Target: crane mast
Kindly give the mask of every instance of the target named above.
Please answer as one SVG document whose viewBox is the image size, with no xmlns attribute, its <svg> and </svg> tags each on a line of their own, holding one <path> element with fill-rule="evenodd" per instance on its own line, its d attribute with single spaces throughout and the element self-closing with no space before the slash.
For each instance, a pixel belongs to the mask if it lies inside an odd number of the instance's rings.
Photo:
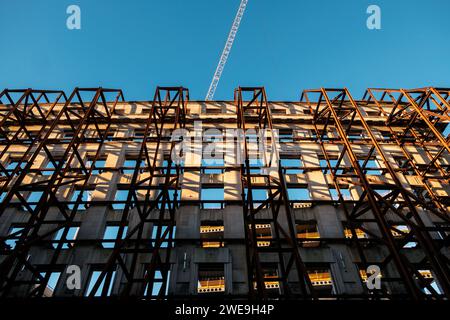
<svg viewBox="0 0 450 320">
<path fill-rule="evenodd" d="M 241 2 L 229 34 L 224 48 L 212 80 L 208 91 L 205 100 L 208 101 L 213 99 L 217 87 L 224 68 L 230 53 L 235 38 L 238 30 L 248 2 L 248 0 L 241 0 Z"/>
</svg>

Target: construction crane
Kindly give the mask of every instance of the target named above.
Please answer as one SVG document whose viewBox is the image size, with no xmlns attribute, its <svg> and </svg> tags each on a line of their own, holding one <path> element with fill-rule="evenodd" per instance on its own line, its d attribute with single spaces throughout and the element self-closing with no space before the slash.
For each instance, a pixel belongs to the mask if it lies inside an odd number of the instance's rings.
<svg viewBox="0 0 450 320">
<path fill-rule="evenodd" d="M 248 2 L 248 0 L 241 0 L 241 2 L 233 23 L 224 48 L 218 64 L 205 99 L 207 101 L 208 101 L 213 99 L 217 87 L 224 68 L 230 53 L 235 38 L 238 30 Z"/>
</svg>

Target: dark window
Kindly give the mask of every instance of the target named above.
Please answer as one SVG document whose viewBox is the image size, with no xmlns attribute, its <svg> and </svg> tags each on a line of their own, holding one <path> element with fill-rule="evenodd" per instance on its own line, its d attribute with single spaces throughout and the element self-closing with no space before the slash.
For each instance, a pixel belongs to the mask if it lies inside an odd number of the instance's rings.
<svg viewBox="0 0 450 320">
<path fill-rule="evenodd" d="M 306 241 L 304 240 L 315 239 L 320 239 L 320 236 L 318 228 L 317 223 L 316 221 L 297 221 L 296 224 L 297 239 L 300 239 L 303 247 L 316 247 L 320 245 L 320 241 Z"/>
<path fill-rule="evenodd" d="M 406 225 L 401 224 L 391 225 L 391 232 L 395 239 L 404 239 L 409 238 L 411 234 L 410 235 L 411 229 Z M 408 241 L 403 246 L 403 248 L 407 249 L 414 248 L 417 246 L 417 242 L 413 241 Z"/>
<path fill-rule="evenodd" d="M 257 242 L 257 246 L 260 247 L 267 247 L 271 246 L 272 234 L 271 224 L 255 224 Z M 251 227 L 250 225 L 249 228 Z"/>
<path fill-rule="evenodd" d="M 362 226 L 360 225 L 353 227 L 355 231 L 356 235 L 358 239 L 363 239 L 368 238 L 368 235 L 362 230 Z M 343 222 L 344 232 L 344 234 L 345 238 L 350 239 L 353 237 L 351 228 L 347 222 Z"/>
<path fill-rule="evenodd" d="M 205 294 L 207 293 L 212 294 L 217 293 L 221 293 L 225 292 L 225 287 L 224 264 L 199 264 L 198 283 L 197 292 L 201 294 Z"/>
<path fill-rule="evenodd" d="M 271 109 L 272 114 L 286 114 L 286 109 L 274 108 L 275 109 Z"/>
<path fill-rule="evenodd" d="M 432 272 L 428 269 L 424 269 L 420 270 L 417 270 L 425 281 L 426 285 L 423 286 L 422 290 L 425 294 L 430 295 L 432 294 L 432 290 L 433 290 L 438 294 L 443 294 L 443 293 L 438 285 L 438 284 L 434 279 Z M 430 291 L 429 287 L 433 288 Z"/>
<path fill-rule="evenodd" d="M 272 263 L 268 264 L 264 264 L 263 263 L 262 268 L 264 279 L 264 284 L 266 292 L 270 295 L 271 294 L 275 294 L 275 295 L 280 293 L 280 280 L 278 268 L 277 264 L 273 264 Z M 254 285 L 255 289 L 257 289 L 257 284 L 255 280 Z"/>
<path fill-rule="evenodd" d="M 279 132 L 279 141 L 282 142 L 292 142 L 294 141 L 293 130 L 289 129 L 280 129 Z"/>
<path fill-rule="evenodd" d="M 202 221 L 200 228 L 200 236 L 203 249 L 204 248 L 216 248 L 223 247 L 225 243 L 221 240 L 224 236 L 224 228 L 223 221 L 217 220 L 219 221 Z"/>
<path fill-rule="evenodd" d="M 329 268 L 319 267 L 309 267 L 307 271 L 309 277 L 313 287 L 315 291 L 320 295 L 331 295 L 334 293 L 332 276 Z"/>
<path fill-rule="evenodd" d="M 222 109 L 219 107 L 207 107 L 206 110 L 206 114 L 220 114 L 222 113 Z"/>
</svg>

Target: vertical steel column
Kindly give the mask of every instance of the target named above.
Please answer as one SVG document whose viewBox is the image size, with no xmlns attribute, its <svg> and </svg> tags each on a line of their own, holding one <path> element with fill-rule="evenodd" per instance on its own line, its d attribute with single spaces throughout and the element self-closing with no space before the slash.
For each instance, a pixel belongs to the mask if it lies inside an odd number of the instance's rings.
<svg viewBox="0 0 450 320">
<path fill-rule="evenodd" d="M 326 107 L 319 111 L 320 101 L 316 109 L 315 122 L 325 115 L 329 115 L 323 130 L 326 130 L 326 125 L 332 120 L 344 145 L 344 151 L 349 157 L 357 177 L 364 191 L 364 195 L 369 203 L 383 237 L 390 251 L 390 257 L 392 257 L 403 280 L 412 297 L 416 299 L 424 298 L 423 294 L 419 291 L 415 281 L 423 282 L 420 274 L 411 265 L 405 255 L 401 253 L 390 231 L 390 227 L 384 217 L 388 210 L 399 216 L 409 227 L 422 248 L 437 275 L 439 282 L 443 284 L 445 295 L 449 294 L 445 288 L 448 284 L 448 268 L 445 264 L 443 255 L 435 248 L 429 235 L 424 229 L 424 225 L 417 211 L 416 206 L 425 205 L 417 199 L 413 199 L 411 194 L 404 189 L 369 126 L 363 117 L 356 102 L 351 96 L 347 89 L 320 89 L 320 94 L 325 98 Z M 365 131 L 369 138 L 371 149 L 368 159 L 375 150 L 382 159 L 390 178 L 394 181 L 394 185 L 386 185 L 392 192 L 387 196 L 382 196 L 373 189 L 367 179 L 349 140 L 347 134 L 356 119 Z M 337 97 L 331 101 L 327 93 L 337 93 Z M 380 206 L 377 201 L 385 204 Z M 363 165 L 367 164 L 367 159 Z"/>
<path fill-rule="evenodd" d="M 127 281 L 121 293 L 122 297 L 130 295 L 133 285 L 140 284 L 141 294 L 142 296 L 147 286 L 147 297 L 151 298 L 156 271 L 160 271 L 162 276 L 162 285 L 155 298 L 163 299 L 168 283 L 169 268 L 175 222 L 175 213 L 177 206 L 177 191 L 179 187 L 179 177 L 182 169 L 182 165 L 173 161 L 171 156 L 173 148 L 177 142 L 171 139 L 167 166 L 162 168 L 156 166 L 159 153 L 164 151 L 162 144 L 165 138 L 164 134 L 166 130 L 174 130 L 185 127 L 186 106 L 189 98 L 188 89 L 181 87 L 157 87 L 143 137 L 130 185 L 113 251 L 110 256 L 92 290 L 90 296 L 94 295 L 104 280 L 116 265 L 120 267 Z M 149 268 L 144 275 L 136 275 L 136 269 L 139 255 L 148 252 L 151 256 Z M 124 234 L 127 221 L 133 208 L 135 208 L 139 216 L 139 221 L 136 226 Z M 143 234 L 145 223 L 152 223 L 158 228 L 154 240 Z M 152 133 L 156 133 L 156 145 L 152 153 L 149 149 L 150 145 L 154 140 Z M 145 199 L 140 199 L 138 191 L 145 191 Z M 148 173 L 148 177 L 141 176 L 139 172 Z M 103 290 L 101 295 L 106 296 L 108 290 Z M 161 250 L 163 243 L 167 243 L 167 247 Z M 156 191 L 155 196 L 150 192 Z M 174 192 L 172 198 L 170 191 Z M 163 184 L 158 180 L 163 179 Z M 103 288 L 107 287 L 106 283 Z"/>
<path fill-rule="evenodd" d="M 29 212 L 30 216 L 14 249 L 0 265 L 1 275 L 0 290 L 3 296 L 7 296 L 12 286 L 16 285 L 15 279 L 19 271 L 24 268 L 30 271 L 40 284 L 30 291 L 29 295 L 42 295 L 50 276 L 49 271 L 43 276 L 26 260 L 26 256 L 31 246 L 53 235 L 63 228 L 61 239 L 46 267 L 53 268 L 57 262 L 59 254 L 66 239 L 69 228 L 72 224 L 81 200 L 81 193 L 72 210 L 67 211 L 66 201 L 61 201 L 58 197 L 58 191 L 61 186 L 74 183 L 82 184 L 82 192 L 86 188 L 94 166 L 100 154 L 102 146 L 111 124 L 111 117 L 119 98 L 123 96 L 121 90 L 99 88 L 93 89 L 76 88 L 61 109 L 46 132 L 39 131 L 42 136 L 37 137 L 39 144 L 35 147 L 24 168 L 11 187 L 0 206 L 0 214 L 10 205 L 11 200 L 15 195 Z M 40 151 L 44 151 L 49 160 L 55 165 L 55 169 L 48 179 L 29 183 L 23 182 L 26 177 L 30 178 L 31 168 Z M 70 126 L 74 132 L 73 136 L 64 151 L 63 156 L 56 161 L 52 152 L 60 142 L 50 138 L 51 134 L 59 130 L 58 126 L 63 123 Z M 86 132 L 93 126 L 98 145 L 96 154 L 91 167 L 87 168 L 80 154 L 80 149 L 86 138 Z M 32 191 L 43 191 L 33 209 L 19 191 Z M 46 219 L 49 208 L 57 208 L 63 220 Z M 111 109 L 110 109 L 106 100 L 105 93 L 118 93 Z M 87 107 L 82 98 L 82 94 L 94 92 L 94 96 Z M 41 228 L 45 225 L 54 225 L 58 225 L 50 230 L 42 233 Z M 106 128 L 103 132 L 99 126 L 99 122 L 106 124 Z M 41 175 L 44 170 L 40 168 L 37 174 Z M 77 97 L 78 102 L 74 103 Z"/>
<path fill-rule="evenodd" d="M 247 244 L 247 254 L 249 291 L 250 297 L 268 299 L 267 292 L 265 287 L 261 255 L 265 253 L 275 254 L 278 258 L 278 264 L 283 291 L 282 295 L 286 298 L 291 297 L 308 298 L 315 297 L 312 285 L 301 257 L 295 230 L 294 218 L 289 201 L 286 184 L 282 171 L 275 139 L 277 135 L 274 131 L 266 94 L 264 87 L 239 87 L 235 92 L 235 98 L 237 110 L 238 129 L 242 130 L 244 161 L 241 166 L 242 197 L 244 214 L 245 233 Z M 269 130 L 270 138 L 269 146 L 271 154 L 269 161 L 266 154 L 266 144 L 264 144 L 264 161 L 262 166 L 250 166 L 250 154 L 246 132 L 247 128 L 256 128 L 258 143 L 265 137 L 261 131 L 265 129 Z M 273 229 L 273 239 L 270 246 L 266 248 L 259 247 L 256 235 L 256 225 L 258 223 L 270 223 Z M 262 189 L 267 191 L 269 197 L 257 206 L 252 193 L 253 189 Z M 296 292 L 289 280 L 289 276 L 295 273 L 297 277 L 300 293 Z M 281 208 L 284 213 L 288 230 L 283 227 L 279 216 Z M 271 215 L 269 219 L 257 217 L 258 213 L 263 213 L 267 209 Z M 256 117 L 249 116 L 248 111 L 255 111 Z M 244 95 L 252 94 L 250 100 L 246 101 Z M 257 181 L 263 179 L 264 185 L 259 185 Z M 275 177 L 269 173 L 276 169 Z M 253 172 L 256 168 L 260 173 Z M 256 281 L 256 293 L 254 286 Z"/>
</svg>

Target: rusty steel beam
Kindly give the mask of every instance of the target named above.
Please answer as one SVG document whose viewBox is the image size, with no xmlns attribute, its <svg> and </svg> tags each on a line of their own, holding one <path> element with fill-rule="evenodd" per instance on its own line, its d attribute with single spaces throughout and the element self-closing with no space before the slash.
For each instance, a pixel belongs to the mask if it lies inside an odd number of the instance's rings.
<svg viewBox="0 0 450 320">
<path fill-rule="evenodd" d="M 79 196 L 72 210 L 68 209 L 58 198 L 57 192 L 60 186 L 67 184 L 67 180 L 82 183 L 82 191 L 86 188 L 94 166 L 106 137 L 110 124 L 109 120 L 120 97 L 124 100 L 121 90 L 99 88 L 93 89 L 76 88 L 57 114 L 47 131 L 43 132 L 43 137 L 30 155 L 27 163 L 11 186 L 9 191 L 0 205 L 0 214 L 4 213 L 14 196 L 20 200 L 30 213 L 30 217 L 14 249 L 1 264 L 0 292 L 4 297 L 8 296 L 10 289 L 15 285 L 14 280 L 21 268 L 27 267 L 39 281 L 42 285 L 37 285 L 28 295 L 42 294 L 49 279 L 49 272 L 43 278 L 36 269 L 27 263 L 26 257 L 31 245 L 63 229 L 61 240 L 53 254 L 49 265 L 55 265 L 68 232 L 68 228 L 71 226 L 82 196 Z M 42 193 L 33 209 L 19 192 L 35 189 L 36 184 L 25 181 L 35 160 L 42 150 L 53 163 L 57 165 L 49 178 L 40 182 L 38 186 Z M 74 133 L 61 158 L 56 161 L 50 149 L 54 143 L 49 137 L 57 128 L 60 120 L 65 117 L 70 122 Z M 96 131 L 100 140 L 93 165 L 88 171 L 78 151 L 88 128 L 93 123 L 96 127 Z M 46 219 L 50 208 L 57 208 L 63 220 L 51 220 L 51 224 L 56 224 L 57 226 L 42 233 L 43 227 L 49 223 Z M 105 109 L 107 115 L 102 121 L 108 125 L 103 133 L 97 126 L 97 120 L 99 116 L 98 105 Z M 105 93 L 118 93 L 110 111 L 108 108 Z M 84 93 L 94 91 L 94 96 L 87 107 L 84 103 L 80 93 Z M 76 96 L 82 112 L 78 118 L 68 114 L 73 112 Z M 78 174 L 74 179 L 71 175 L 75 169 Z M 81 166 L 81 175 L 77 164 Z"/>
<path fill-rule="evenodd" d="M 242 195 L 244 215 L 245 235 L 248 243 L 247 250 L 247 262 L 249 293 L 251 298 L 268 299 L 264 281 L 263 268 L 260 256 L 261 252 L 273 252 L 278 254 L 278 264 L 282 286 L 284 296 L 306 299 L 316 298 L 316 296 L 299 251 L 292 211 L 289 201 L 286 184 L 280 161 L 275 139 L 276 133 L 273 127 L 270 109 L 264 87 L 240 87 L 235 90 L 235 99 L 237 114 L 238 128 L 242 130 L 243 135 L 242 140 L 244 156 L 241 172 Z M 267 129 L 271 135 L 269 144 L 270 152 L 269 160 L 266 154 L 266 145 L 264 145 L 264 156 L 262 166 L 250 166 L 250 152 L 246 132 L 250 125 L 256 124 L 258 139 L 264 139 L 263 130 Z M 263 250 L 258 247 L 258 241 L 256 235 L 256 225 L 258 221 L 268 221 L 257 217 L 258 213 L 262 213 L 265 209 L 271 213 L 270 222 L 274 232 L 270 247 Z M 253 190 L 256 186 L 253 179 L 264 178 L 264 186 L 257 186 L 258 189 L 264 188 L 268 194 L 268 201 L 255 208 L 255 202 L 253 198 Z M 300 292 L 296 293 L 288 279 L 290 273 L 297 276 Z M 284 214 L 288 226 L 282 226 L 279 215 Z M 248 111 L 256 112 L 256 119 L 249 118 Z M 260 171 L 260 173 L 253 173 L 251 169 Z M 282 252 L 290 254 L 287 259 Z M 276 168 L 275 172 L 270 173 Z M 244 100 L 249 96 L 248 100 Z"/>
<path fill-rule="evenodd" d="M 341 138 L 345 152 L 349 158 L 358 179 L 364 191 L 363 195 L 370 205 L 363 212 L 372 212 L 376 219 L 380 230 L 390 251 L 389 258 L 393 258 L 405 285 L 414 299 L 419 299 L 423 296 L 415 283 L 415 277 L 421 277 L 416 270 L 412 270 L 410 264 L 400 251 L 392 236 L 389 226 L 385 220 L 384 216 L 388 210 L 394 212 L 406 222 L 423 249 L 443 289 L 445 295 L 448 296 L 448 268 L 445 257 L 441 254 L 433 243 L 417 211 L 417 205 L 427 208 L 427 206 L 416 199 L 412 198 L 411 194 L 404 189 L 373 132 L 361 113 L 360 108 L 347 89 L 323 89 L 305 91 L 302 96 L 307 97 L 309 93 L 320 94 L 315 112 L 315 123 L 325 123 L 324 132 L 332 116 L 333 124 L 337 129 Z M 393 191 L 384 198 L 375 192 L 368 181 L 363 169 L 367 162 L 368 157 L 361 166 L 355 154 L 352 150 L 352 145 L 347 136 L 350 128 L 357 119 L 358 125 L 363 127 L 371 142 L 371 153 L 376 150 L 390 176 L 394 181 L 394 185 L 387 187 Z M 386 207 L 381 211 L 377 201 L 386 202 Z M 433 213 L 440 217 L 446 219 L 436 209 Z M 320 111 L 322 98 L 327 103 Z M 337 95 L 332 101 L 329 97 L 329 93 Z M 392 202 L 396 199 L 403 199 L 396 205 Z M 399 211 L 408 208 L 409 212 L 405 214 Z M 325 120 L 320 120 L 328 113 L 329 117 Z M 341 111 L 351 109 L 351 113 L 345 113 Z M 399 104 L 398 102 L 393 109 L 391 116 Z M 334 176 L 338 168 L 334 168 Z M 414 223 L 410 218 L 414 217 Z M 350 217 L 355 216 L 354 212 Z M 352 119 L 348 119 L 350 114 Z M 344 126 L 348 126 L 346 131 Z M 388 200 L 389 196 L 393 200 Z M 418 281 L 422 282 L 423 278 Z"/>
<path fill-rule="evenodd" d="M 176 141 L 171 141 L 168 165 L 161 174 L 156 165 L 159 153 L 163 151 L 161 146 L 164 130 L 168 125 L 172 126 L 169 130 L 174 130 L 185 127 L 186 105 L 189 98 L 189 93 L 187 89 L 182 87 L 157 87 L 143 137 L 130 185 L 124 209 L 122 213 L 120 226 L 113 251 L 110 256 L 92 290 L 90 296 L 93 297 L 104 280 L 110 281 L 110 272 L 116 265 L 120 267 L 125 275 L 127 281 L 121 293 L 122 296 L 133 295 L 133 285 L 140 285 L 140 295 L 144 296 L 144 291 L 147 286 L 147 297 L 152 298 L 152 293 L 156 270 L 161 272 L 163 282 L 156 298 L 163 299 L 168 282 L 168 275 L 175 222 L 175 213 L 177 206 L 177 191 L 179 187 L 179 178 L 182 167 L 174 162 L 171 157 Z M 139 252 L 144 247 L 152 253 L 149 268 L 144 276 L 136 277 L 136 266 Z M 134 228 L 124 234 L 124 229 L 133 206 L 138 210 L 140 219 Z M 156 238 L 151 240 L 155 244 L 149 244 L 149 240 L 143 234 L 144 227 L 147 222 L 157 226 Z M 148 148 L 151 129 L 154 129 L 158 137 L 156 147 L 152 153 Z M 128 266 L 121 255 L 131 254 L 131 262 Z M 109 282 L 105 282 L 101 295 L 106 297 Z M 140 172 L 143 168 L 150 175 L 146 178 L 140 177 Z M 138 191 L 145 191 L 145 201 L 140 201 Z M 169 242 L 162 255 L 161 250 L 163 242 Z M 134 243 L 134 247 L 126 247 L 131 239 Z M 174 190 L 174 199 L 170 198 L 170 190 Z M 176 174 L 171 174 L 174 166 Z M 162 178 L 163 184 L 159 183 Z M 158 192 L 153 195 L 152 191 Z"/>
</svg>

